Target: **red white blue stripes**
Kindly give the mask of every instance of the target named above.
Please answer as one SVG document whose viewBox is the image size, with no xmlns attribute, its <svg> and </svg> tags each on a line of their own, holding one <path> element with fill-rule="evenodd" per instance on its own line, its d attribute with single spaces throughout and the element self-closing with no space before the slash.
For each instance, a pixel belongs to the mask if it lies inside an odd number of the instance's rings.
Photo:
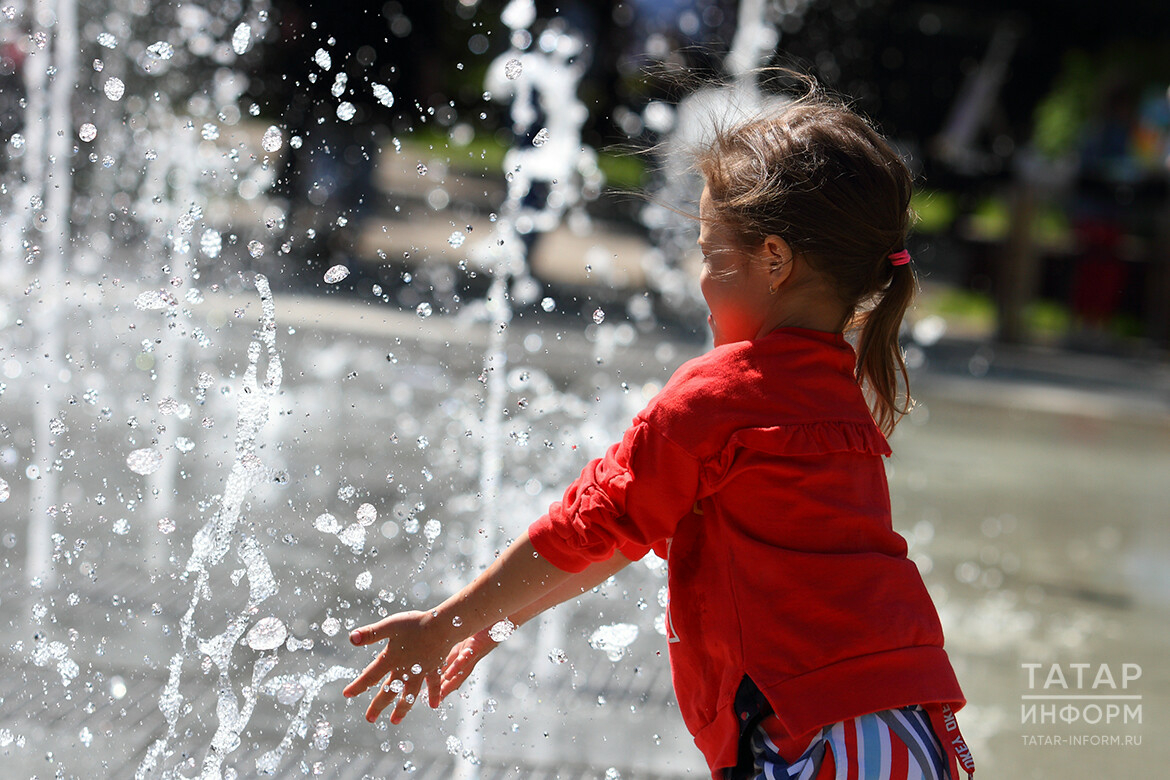
<svg viewBox="0 0 1170 780">
<path fill-rule="evenodd" d="M 767 734 L 768 718 L 763 721 L 752 736 L 751 745 L 755 760 L 755 773 L 751 780 L 950 780 L 942 747 L 932 728 L 926 711 L 920 707 L 908 707 L 869 714 L 829 726 L 816 735 L 798 759 L 789 764 L 781 755 L 776 744 Z"/>
</svg>

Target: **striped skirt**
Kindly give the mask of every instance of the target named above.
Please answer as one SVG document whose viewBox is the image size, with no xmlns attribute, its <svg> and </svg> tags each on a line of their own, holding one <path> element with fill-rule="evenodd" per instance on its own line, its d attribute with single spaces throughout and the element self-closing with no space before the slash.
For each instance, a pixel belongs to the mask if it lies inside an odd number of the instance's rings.
<svg viewBox="0 0 1170 780">
<path fill-rule="evenodd" d="M 795 760 L 787 761 L 781 753 L 792 755 L 791 743 L 769 737 L 769 716 L 757 722 L 745 736 L 755 766 L 748 770 L 743 761 L 739 768 L 727 771 L 727 780 L 950 780 L 946 757 L 925 709 L 919 705 L 868 714 L 822 728 Z"/>
</svg>

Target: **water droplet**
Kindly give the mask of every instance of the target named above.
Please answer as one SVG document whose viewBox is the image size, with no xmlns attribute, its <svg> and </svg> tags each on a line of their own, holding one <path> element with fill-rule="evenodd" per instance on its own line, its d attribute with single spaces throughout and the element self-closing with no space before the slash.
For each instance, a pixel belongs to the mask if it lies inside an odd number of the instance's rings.
<svg viewBox="0 0 1170 780">
<path fill-rule="evenodd" d="M 553 648 L 548 655 L 549 661 L 554 664 L 563 664 L 567 662 L 568 657 L 564 650 L 559 648 Z"/>
<path fill-rule="evenodd" d="M 324 275 L 324 281 L 331 284 L 340 282 L 346 278 L 350 273 L 348 267 L 339 264 L 328 269 Z"/>
<path fill-rule="evenodd" d="M 275 125 L 267 128 L 262 138 L 261 144 L 263 149 L 267 152 L 272 153 L 278 151 L 282 145 L 282 135 L 280 129 Z"/>
<path fill-rule="evenodd" d="M 371 503 L 363 503 L 358 508 L 356 512 L 356 519 L 364 526 L 370 526 L 377 520 L 377 510 Z"/>
<path fill-rule="evenodd" d="M 423 176 L 428 173 L 428 169 L 426 165 L 420 162 L 417 166 L 417 172 L 419 176 Z"/>
<path fill-rule="evenodd" d="M 151 448 L 143 448 L 131 452 L 126 458 L 127 467 L 132 471 L 141 475 L 148 475 L 153 473 L 161 467 L 163 460 L 163 456 L 158 450 Z"/>
<path fill-rule="evenodd" d="M 201 233 L 200 244 L 201 251 L 208 257 L 213 259 L 219 256 L 222 246 L 222 239 L 221 234 L 216 230 L 211 228 L 207 228 Z"/>
<path fill-rule="evenodd" d="M 6 480 L 0 478 L 0 504 L 8 500 L 10 496 L 10 487 Z"/>
<path fill-rule="evenodd" d="M 593 312 L 592 317 L 593 321 L 597 324 L 603 323 L 605 318 L 605 313 L 602 308 L 598 308 Z"/>
<path fill-rule="evenodd" d="M 176 523 L 168 517 L 162 517 L 157 524 L 158 530 L 165 535 L 168 535 L 176 529 Z"/>
<path fill-rule="evenodd" d="M 455 627 L 461 627 L 463 622 L 461 617 L 455 616 L 452 620 L 452 625 Z"/>
<path fill-rule="evenodd" d="M 79 733 L 79 739 L 84 746 L 88 748 L 91 744 L 94 736 L 88 727 L 83 726 Z"/>
<path fill-rule="evenodd" d="M 164 290 L 153 290 L 141 293 L 136 297 L 135 302 L 136 308 L 143 311 L 152 310 L 159 310 L 177 305 L 178 301 L 172 294 Z"/>
<path fill-rule="evenodd" d="M 258 621 L 248 632 L 245 638 L 246 644 L 253 649 L 261 651 L 276 649 L 284 643 L 288 635 L 287 627 L 280 619 L 273 616 L 268 616 Z"/>
<path fill-rule="evenodd" d="M 103 32 L 98 34 L 96 41 L 102 46 L 109 49 L 114 49 L 117 45 L 117 40 L 115 36 L 108 32 Z"/>
<path fill-rule="evenodd" d="M 604 651 L 611 661 L 617 662 L 624 656 L 626 649 L 638 636 L 638 626 L 624 622 L 600 627 L 590 637 L 589 643 L 592 648 Z"/>
<path fill-rule="evenodd" d="M 459 231 L 455 231 L 448 237 L 448 244 L 454 248 L 458 248 L 462 246 L 465 240 L 465 235 Z"/>
<path fill-rule="evenodd" d="M 91 123 L 83 123 L 79 129 L 79 138 L 86 143 L 91 142 L 97 137 L 97 129 L 95 125 Z"/>
<path fill-rule="evenodd" d="M 175 441 L 175 448 L 181 452 L 186 453 L 190 452 L 194 449 L 195 445 L 194 441 L 186 437 L 177 437 Z"/>
<path fill-rule="evenodd" d="M 394 106 L 394 97 L 391 91 L 388 87 L 377 83 L 372 83 L 373 96 L 383 105 L 388 108 Z"/>
<path fill-rule="evenodd" d="M 515 80 L 522 74 L 523 66 L 520 60 L 515 58 L 510 58 L 505 64 L 504 69 L 504 73 L 507 79 L 511 80 Z"/>
<path fill-rule="evenodd" d="M 542 147 L 549 141 L 550 137 L 549 132 L 547 128 L 541 128 L 534 137 L 532 143 L 536 147 Z"/>
<path fill-rule="evenodd" d="M 248 243 L 248 251 L 252 258 L 260 258 L 264 253 L 265 247 L 259 240 L 253 240 Z"/>
<path fill-rule="evenodd" d="M 438 520 L 432 519 L 427 521 L 424 527 L 423 532 L 427 542 L 432 543 L 437 539 L 441 532 L 441 524 Z"/>
<path fill-rule="evenodd" d="M 238 55 L 242 55 L 246 53 L 249 48 L 251 43 L 252 33 L 251 26 L 247 23 L 240 23 L 235 29 L 233 33 L 231 43 L 233 51 Z"/>
<path fill-rule="evenodd" d="M 147 47 L 146 51 L 150 55 L 161 60 L 170 60 L 174 54 L 174 46 L 165 41 L 159 41 Z"/>
<path fill-rule="evenodd" d="M 360 552 L 364 547 L 366 535 L 366 531 L 365 527 L 357 523 L 353 523 L 337 534 L 339 541 L 347 545 L 355 554 Z"/>
<path fill-rule="evenodd" d="M 322 623 L 321 628 L 324 633 L 328 636 L 334 636 L 341 630 L 341 624 L 339 619 L 335 617 L 329 617 Z"/>
<path fill-rule="evenodd" d="M 355 587 L 360 590 L 365 590 L 370 588 L 372 584 L 372 574 L 368 571 L 364 571 L 358 575 L 355 580 Z"/>
<path fill-rule="evenodd" d="M 331 513 L 323 513 L 314 520 L 314 527 L 319 531 L 326 533 L 335 534 L 343 528 L 340 523 Z"/>
<path fill-rule="evenodd" d="M 462 749 L 462 744 L 458 737 L 452 735 L 447 737 L 445 744 L 448 753 L 452 755 L 458 755 Z"/>
<path fill-rule="evenodd" d="M 111 77 L 105 83 L 103 89 L 104 93 L 109 100 L 114 101 L 119 101 L 124 96 L 125 90 L 125 85 L 121 80 L 115 77 Z"/>
<path fill-rule="evenodd" d="M 621 776 L 619 771 L 615 767 L 610 767 L 605 770 L 604 780 L 621 780 Z"/>
<path fill-rule="evenodd" d="M 513 622 L 506 618 L 494 624 L 489 630 L 489 635 L 492 640 L 498 643 L 506 640 L 514 633 L 516 626 Z"/>
<path fill-rule="evenodd" d="M 336 114 L 338 118 L 344 121 L 349 121 L 353 119 L 356 114 L 356 109 L 353 103 L 347 101 L 343 101 L 338 106 L 336 110 Z"/>
<path fill-rule="evenodd" d="M 431 303 L 423 302 L 416 307 L 416 315 L 421 318 L 426 318 L 432 315 L 433 311 Z"/>
<path fill-rule="evenodd" d="M 426 449 L 429 445 L 429 439 L 425 435 L 417 437 L 416 444 L 418 449 L 422 450 Z"/>
<path fill-rule="evenodd" d="M 313 744 L 316 749 L 323 751 L 328 748 L 330 739 L 333 733 L 333 727 L 328 721 L 322 720 L 315 725 Z"/>
<path fill-rule="evenodd" d="M 201 129 L 201 136 L 204 140 L 211 141 L 218 139 L 220 134 L 219 127 L 213 123 L 204 123 Z"/>
<path fill-rule="evenodd" d="M 327 71 L 331 69 L 332 60 L 329 52 L 322 48 L 318 48 L 313 57 L 315 63 L 322 69 Z"/>
</svg>

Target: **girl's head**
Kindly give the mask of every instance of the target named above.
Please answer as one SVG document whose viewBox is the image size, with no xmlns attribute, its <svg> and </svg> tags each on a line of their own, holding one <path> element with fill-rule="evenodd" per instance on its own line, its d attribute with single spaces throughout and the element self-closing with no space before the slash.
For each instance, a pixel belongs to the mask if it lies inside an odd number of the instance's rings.
<svg viewBox="0 0 1170 780">
<path fill-rule="evenodd" d="M 731 289 L 720 290 L 720 284 L 750 288 L 742 294 L 749 306 L 766 306 L 766 297 L 793 292 L 791 299 L 820 312 L 821 321 L 831 311 L 829 330 L 859 329 L 857 377 L 871 392 L 874 416 L 882 430 L 890 432 L 907 407 L 897 402 L 897 376 L 907 377 L 898 339 L 900 323 L 917 287 L 909 264 L 893 265 L 890 255 L 902 251 L 910 218 L 911 175 L 906 165 L 867 121 L 839 103 L 811 94 L 768 115 L 716 130 L 712 141 L 695 155 L 698 169 L 707 182 L 700 208 L 703 234 L 733 244 L 732 258 L 724 258 L 722 273 L 705 272 L 704 293 L 710 303 L 722 293 L 740 295 Z"/>
</svg>

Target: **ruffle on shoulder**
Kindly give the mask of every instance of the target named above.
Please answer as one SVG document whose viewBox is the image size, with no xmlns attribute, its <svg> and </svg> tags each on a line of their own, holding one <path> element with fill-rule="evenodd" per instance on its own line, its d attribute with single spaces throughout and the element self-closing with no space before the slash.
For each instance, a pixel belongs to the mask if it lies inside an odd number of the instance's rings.
<svg viewBox="0 0 1170 780">
<path fill-rule="evenodd" d="M 873 423 L 868 421 L 819 421 L 812 423 L 789 424 L 765 428 L 747 429 L 735 432 L 721 451 L 706 461 L 703 466 L 703 481 L 708 485 L 718 482 L 730 469 L 739 451 L 746 449 L 778 456 L 795 457 L 853 452 L 866 455 L 889 456 L 891 451 L 887 440 Z"/>
</svg>

